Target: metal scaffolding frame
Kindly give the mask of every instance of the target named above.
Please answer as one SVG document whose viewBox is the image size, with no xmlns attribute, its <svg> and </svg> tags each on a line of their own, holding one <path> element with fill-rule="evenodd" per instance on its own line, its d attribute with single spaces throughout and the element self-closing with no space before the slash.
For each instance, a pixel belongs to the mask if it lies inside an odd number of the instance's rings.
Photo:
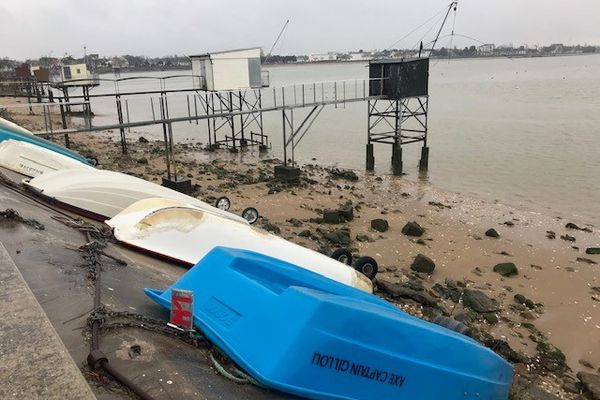
<svg viewBox="0 0 600 400">
<path fill-rule="evenodd" d="M 374 170 L 375 163 L 373 149 L 373 143 L 382 143 L 392 145 L 392 167 L 394 175 L 402 175 L 403 171 L 402 158 L 402 146 L 408 144 L 422 142 L 421 158 L 419 166 L 421 171 L 427 170 L 429 150 L 427 143 L 429 95 L 396 99 L 376 99 L 367 101 L 368 126 L 367 131 L 368 135 L 366 167 L 367 170 Z"/>
<path fill-rule="evenodd" d="M 345 107 L 346 103 L 366 101 L 368 116 L 367 170 L 374 170 L 373 144 L 378 143 L 391 144 L 393 173 L 398 175 L 402 174 L 402 146 L 411 143 L 423 142 L 420 165 L 420 170 L 426 170 L 428 166 L 427 123 L 429 95 L 392 99 L 386 94 L 371 94 L 368 89 L 373 80 L 377 84 L 388 78 L 305 83 L 270 89 L 243 89 L 228 91 L 200 91 L 196 89 L 166 89 L 165 79 L 181 76 L 159 78 L 160 90 L 128 92 L 121 91 L 119 85 L 120 81 L 145 78 L 123 78 L 115 81 L 115 89 L 113 93 L 92 94 L 86 93 L 82 96 L 74 96 L 70 98 L 84 97 L 89 116 L 89 103 L 92 97 L 115 97 L 117 113 L 117 123 L 100 126 L 93 125 L 90 117 L 86 126 L 69 129 L 63 124 L 63 129 L 40 133 L 48 135 L 76 132 L 116 129 L 120 131 L 122 152 L 127 153 L 126 131 L 132 128 L 153 125 L 162 125 L 167 163 L 167 175 L 176 178 L 176 171 L 170 172 L 173 161 L 173 124 L 184 122 L 200 124 L 200 120 L 207 120 L 209 148 L 225 147 L 236 150 L 249 146 L 271 147 L 263 128 L 263 112 L 278 111 L 282 112 L 282 124 L 284 164 L 294 166 L 296 149 L 326 106 Z M 150 95 L 149 101 L 152 114 L 152 120 L 134 120 L 130 118 L 128 97 Z M 169 116 L 169 98 L 174 92 L 184 96 L 187 106 L 187 115 Z M 303 108 L 309 110 L 297 123 L 294 119 L 295 110 Z M 61 112 L 71 103 L 64 103 Z M 153 98 L 152 94 L 160 94 L 159 98 Z M 159 108 L 154 108 L 157 99 Z"/>
<path fill-rule="evenodd" d="M 196 118 L 198 114 L 197 108 L 199 103 L 205 115 L 214 117 L 207 119 L 208 135 L 209 148 L 217 148 L 224 146 L 235 150 L 239 148 L 257 145 L 264 149 L 269 147 L 268 136 L 264 134 L 263 125 L 262 92 L 258 89 L 247 89 L 238 91 L 218 92 L 197 92 L 194 98 L 194 107 Z M 189 95 L 187 99 L 188 113 L 191 117 Z M 220 131 L 225 131 L 223 136 L 218 135 Z"/>
<path fill-rule="evenodd" d="M 115 97 L 117 121 L 114 125 L 75 127 L 71 129 L 63 128 L 62 133 L 67 133 L 116 129 L 120 130 L 122 151 L 127 152 L 125 131 L 137 127 L 153 125 L 163 125 L 163 132 L 168 132 L 168 124 L 183 122 L 199 124 L 199 120 L 207 120 L 209 147 L 213 148 L 222 146 L 235 149 L 256 145 L 266 148 L 270 146 L 268 136 L 264 133 L 263 122 L 263 112 L 282 111 L 287 122 L 284 144 L 284 153 L 294 155 L 294 150 L 313 124 L 325 105 L 332 105 L 336 108 L 344 108 L 346 103 L 377 99 L 382 96 L 369 96 L 368 89 L 370 79 L 361 79 L 337 81 L 302 83 L 270 89 L 244 89 L 228 91 L 200 91 L 196 89 L 167 89 L 165 81 L 172 78 L 193 77 L 189 75 L 176 75 L 162 78 L 136 77 L 120 78 L 115 80 L 105 79 L 99 81 L 114 81 L 115 91 L 111 93 L 93 94 L 85 94 L 86 104 L 92 98 Z M 149 102 L 152 116 L 151 120 L 134 121 L 130 119 L 128 98 L 142 95 L 150 95 Z M 160 84 L 159 90 L 136 91 L 126 92 L 121 90 L 120 82 L 140 79 L 157 79 Z M 187 116 L 170 117 L 168 100 L 170 94 L 184 95 L 187 103 Z M 301 121 L 298 130 L 293 131 L 293 109 L 306 108 L 310 110 L 308 116 Z M 155 109 L 153 94 L 158 94 L 159 112 Z M 71 96 L 72 100 L 84 96 Z"/>
<path fill-rule="evenodd" d="M 309 130 L 324 108 L 325 104 L 320 104 L 318 105 L 314 105 L 300 123 L 298 128 L 294 129 L 294 108 L 287 109 L 283 107 L 282 112 L 282 120 L 283 145 L 284 165 L 288 166 L 288 160 L 293 165 L 295 164 L 295 150 L 297 146 Z M 291 151 L 290 154 L 291 158 L 288 159 L 288 147 Z"/>
</svg>

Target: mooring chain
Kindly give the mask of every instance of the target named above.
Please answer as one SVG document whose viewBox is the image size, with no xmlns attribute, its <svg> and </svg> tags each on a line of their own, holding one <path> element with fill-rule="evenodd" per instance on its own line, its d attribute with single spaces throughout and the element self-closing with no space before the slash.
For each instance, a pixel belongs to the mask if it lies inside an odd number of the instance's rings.
<svg viewBox="0 0 600 400">
<path fill-rule="evenodd" d="M 106 308 L 102 305 L 98 307 L 91 311 L 87 319 L 87 324 L 90 329 L 94 322 L 98 322 L 101 326 L 105 323 L 108 315 Z"/>
<path fill-rule="evenodd" d="M 79 219 L 54 215 L 53 219 L 81 232 L 86 236 L 87 242 L 78 249 L 84 253 L 83 258 L 87 261 L 88 277 L 94 284 L 95 289 L 94 308 L 90 313 L 87 319 L 87 328 L 91 332 L 93 345 L 98 346 L 98 330 L 106 331 L 127 328 L 137 328 L 178 339 L 197 348 L 205 348 L 209 350 L 208 357 L 219 374 L 232 381 L 239 384 L 253 384 L 262 387 L 257 381 L 240 369 L 229 358 L 218 351 L 205 337 L 201 332 L 193 330 L 186 331 L 157 319 L 129 311 L 119 311 L 109 310 L 105 305 L 101 304 L 100 276 L 102 263 L 101 256 L 109 257 L 121 265 L 128 265 L 124 261 L 107 254 L 104 250 L 108 242 L 114 238 L 111 231 L 103 230 L 92 224 Z M 223 364 L 227 362 L 231 363 L 228 370 Z M 223 362 L 218 361 L 223 358 Z"/>
<path fill-rule="evenodd" d="M 162 320 L 156 319 L 139 314 L 127 311 L 116 311 L 110 310 L 104 306 L 100 306 L 92 311 L 89 316 L 87 322 L 89 328 L 96 322 L 101 330 L 114 330 L 122 328 L 137 328 L 165 335 L 170 337 L 174 337 L 196 347 L 209 347 L 209 343 L 201 333 L 196 331 L 186 331 L 180 330 L 169 325 Z"/>
<path fill-rule="evenodd" d="M 106 242 L 114 238 L 111 229 L 102 229 L 95 225 L 78 218 L 72 218 L 62 215 L 54 215 L 50 218 L 62 223 L 67 226 L 80 231 L 89 233 L 95 239 L 102 242 Z"/>
<path fill-rule="evenodd" d="M 225 378 L 239 384 L 251 384 L 261 387 L 263 386 L 246 373 L 238 368 L 227 356 L 223 354 L 214 347 L 207 340 L 201 332 L 193 330 L 189 331 L 185 331 L 174 328 L 163 321 L 140 314 L 128 311 L 112 311 L 103 306 L 91 312 L 87 325 L 91 327 L 94 321 L 98 321 L 100 329 L 104 331 L 115 330 L 127 328 L 136 328 L 178 339 L 197 348 L 205 348 L 209 349 L 208 356 L 216 371 Z M 232 364 L 228 368 L 225 366 L 228 362 Z M 109 321 L 109 318 L 117 321 Z"/>
</svg>

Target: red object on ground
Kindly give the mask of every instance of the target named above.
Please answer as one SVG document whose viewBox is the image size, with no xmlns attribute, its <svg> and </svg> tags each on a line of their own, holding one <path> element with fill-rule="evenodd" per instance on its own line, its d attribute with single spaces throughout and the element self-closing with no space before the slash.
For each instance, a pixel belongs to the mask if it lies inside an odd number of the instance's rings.
<svg viewBox="0 0 600 400">
<path fill-rule="evenodd" d="M 173 289 L 171 295 L 171 301 L 170 322 L 186 330 L 191 330 L 193 326 L 193 319 L 192 315 L 193 305 L 193 292 L 188 290 Z"/>
</svg>

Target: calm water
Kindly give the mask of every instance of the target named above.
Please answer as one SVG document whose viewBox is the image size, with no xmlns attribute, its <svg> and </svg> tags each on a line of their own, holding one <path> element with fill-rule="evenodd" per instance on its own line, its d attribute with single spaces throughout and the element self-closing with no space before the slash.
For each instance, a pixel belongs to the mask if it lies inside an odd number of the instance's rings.
<svg viewBox="0 0 600 400">
<path fill-rule="evenodd" d="M 514 205 L 600 224 L 600 55 L 520 59 L 481 59 L 432 61 L 430 75 L 430 107 L 429 124 L 430 162 L 429 181 L 439 187 L 453 191 L 468 193 Z M 296 160 L 309 162 L 314 157 L 319 163 L 361 170 L 364 166 L 366 135 L 366 102 L 347 104 L 345 108 L 326 108 L 296 150 Z M 271 85 L 276 87 L 292 83 L 367 78 L 367 65 L 357 63 L 269 67 Z M 270 136 L 275 154 L 281 157 L 281 113 L 267 113 L 264 118 L 265 130 Z M 199 125 L 184 123 L 174 126 L 176 138 L 206 141 L 206 122 Z M 406 179 L 417 179 L 418 145 L 404 148 Z M 95 123 L 114 121 L 114 102 L 106 100 L 95 100 L 92 106 L 99 115 Z M 132 120 L 151 117 L 149 99 L 130 100 L 129 106 Z M 377 173 L 389 173 L 390 148 L 380 144 L 375 150 Z M 159 88 L 157 82 L 144 80 L 121 85 L 121 91 Z M 187 114 L 187 105 L 184 97 L 175 96 L 171 102 L 172 116 Z M 170 81 L 168 88 L 189 87 L 188 79 Z M 102 84 L 94 93 L 114 90 L 113 84 Z M 160 131 L 155 127 L 150 130 L 158 135 Z M 304 111 L 298 111 L 295 116 L 300 117 Z M 181 72 L 166 72 L 163 76 Z"/>
</svg>

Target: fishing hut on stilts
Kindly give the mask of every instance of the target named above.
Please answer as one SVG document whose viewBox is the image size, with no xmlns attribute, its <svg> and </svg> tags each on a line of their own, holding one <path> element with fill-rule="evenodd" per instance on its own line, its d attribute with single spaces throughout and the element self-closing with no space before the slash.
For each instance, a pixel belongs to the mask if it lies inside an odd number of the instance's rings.
<svg viewBox="0 0 600 400">
<path fill-rule="evenodd" d="M 419 169 L 422 173 L 428 169 L 429 149 L 427 143 L 429 93 L 428 95 L 429 58 L 417 58 L 415 59 L 399 60 L 395 59 L 369 61 L 369 76 L 370 80 L 369 95 L 373 100 L 367 100 L 368 112 L 368 141 L 366 147 L 366 169 L 370 171 L 374 170 L 375 165 L 374 144 L 387 144 L 392 146 L 392 157 L 391 162 L 394 175 L 403 175 L 403 161 L 402 156 L 403 146 L 414 143 L 422 143 Z"/>
</svg>

